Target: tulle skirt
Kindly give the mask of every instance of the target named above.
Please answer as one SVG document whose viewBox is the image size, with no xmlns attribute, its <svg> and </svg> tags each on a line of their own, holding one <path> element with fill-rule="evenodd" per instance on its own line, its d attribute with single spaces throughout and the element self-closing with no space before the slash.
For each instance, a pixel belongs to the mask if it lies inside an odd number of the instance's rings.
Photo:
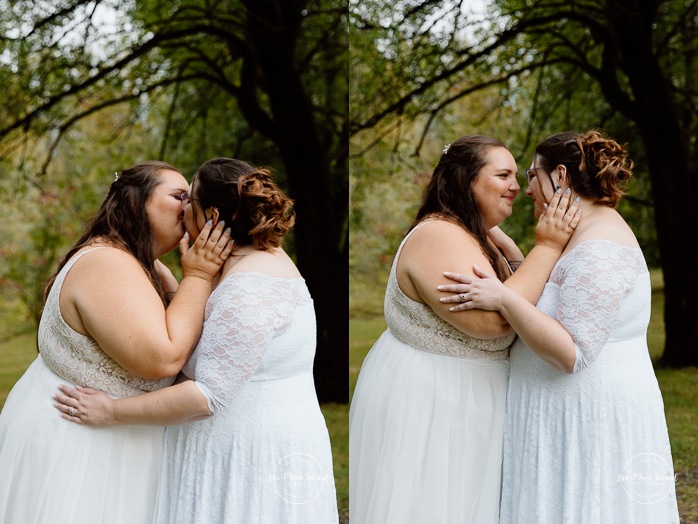
<svg viewBox="0 0 698 524">
<path fill-rule="evenodd" d="M 139 426 L 92 428 L 77 425 L 61 419 L 53 406 L 52 395 L 58 391 L 57 386 L 67 382 L 47 368 L 40 355 L 13 388 L 0 415 L 0 524 L 150 524 L 153 517 L 158 478 L 161 464 L 163 428 Z"/>
<path fill-rule="evenodd" d="M 386 331 L 370 351 L 363 364 L 350 410 L 350 516 L 353 524 L 468 524 L 493 524 L 498 521 L 500 492 L 503 429 L 508 370 L 508 360 L 494 361 L 446 356 L 422 351 L 405 344 Z"/>
</svg>

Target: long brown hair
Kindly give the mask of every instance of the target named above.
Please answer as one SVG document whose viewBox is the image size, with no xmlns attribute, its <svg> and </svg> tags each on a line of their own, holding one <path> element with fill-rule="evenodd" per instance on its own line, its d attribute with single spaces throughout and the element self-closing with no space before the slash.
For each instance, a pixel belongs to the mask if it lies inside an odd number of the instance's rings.
<svg viewBox="0 0 698 524">
<path fill-rule="evenodd" d="M 44 303 L 48 296 L 57 275 L 76 252 L 96 239 L 106 239 L 113 245 L 129 253 L 135 257 L 146 272 L 165 305 L 169 304 L 169 298 L 156 274 L 152 243 L 152 233 L 146 207 L 156 187 L 162 182 L 157 173 L 164 170 L 179 172 L 173 165 L 159 161 L 147 161 L 133 166 L 123 171 L 111 185 L 107 196 L 94 217 L 89 221 L 83 234 L 59 263 L 57 271 L 49 278 L 44 290 Z"/>
<path fill-rule="evenodd" d="M 497 147 L 507 148 L 502 142 L 489 136 L 469 135 L 460 138 L 454 142 L 443 152 L 430 180 L 424 191 L 422 203 L 410 230 L 429 215 L 437 215 L 462 227 L 475 237 L 483 253 L 491 264 L 500 280 L 505 280 L 509 274 L 503 258 L 488 242 L 487 229 L 472 189 L 473 182 L 480 171 L 487 163 L 486 155 L 489 149 Z"/>
</svg>

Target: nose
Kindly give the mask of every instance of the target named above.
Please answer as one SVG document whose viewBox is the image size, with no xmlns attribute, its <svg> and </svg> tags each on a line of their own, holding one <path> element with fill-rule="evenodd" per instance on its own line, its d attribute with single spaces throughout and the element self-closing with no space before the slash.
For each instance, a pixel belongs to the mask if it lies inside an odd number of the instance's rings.
<svg viewBox="0 0 698 524">
<path fill-rule="evenodd" d="M 530 185 L 529 183 L 525 191 L 525 195 L 529 196 L 527 197 L 532 197 L 533 195 Z"/>
</svg>

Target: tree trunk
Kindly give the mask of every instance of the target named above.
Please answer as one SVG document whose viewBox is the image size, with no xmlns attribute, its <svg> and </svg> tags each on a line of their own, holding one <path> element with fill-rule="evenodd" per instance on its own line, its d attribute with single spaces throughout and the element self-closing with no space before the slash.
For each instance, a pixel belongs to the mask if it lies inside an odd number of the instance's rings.
<svg viewBox="0 0 698 524">
<path fill-rule="evenodd" d="M 664 278 L 666 344 L 660 363 L 667 366 L 680 367 L 698 365 L 698 274 L 693 266 L 698 258 L 698 242 L 693 236 L 698 230 L 698 200 L 691 174 L 696 166 L 690 166 L 688 143 L 680 124 L 679 113 L 673 102 L 668 82 L 652 49 L 652 12 L 633 10 L 634 2 L 626 10 L 632 15 L 614 18 L 618 45 L 623 59 L 623 68 L 628 77 L 635 100 L 636 112 L 634 119 L 638 126 L 645 146 L 655 208 L 657 235 Z"/>
<path fill-rule="evenodd" d="M 274 121 L 274 141 L 278 146 L 284 163 L 291 196 L 295 199 L 297 218 L 295 229 L 295 243 L 298 266 L 307 283 L 315 304 L 318 337 L 314 371 L 316 388 L 321 402 L 348 403 L 348 242 L 344 219 L 348 205 L 347 201 L 338 201 L 346 192 L 337 190 L 332 184 L 346 183 L 340 174 L 345 166 L 335 165 L 328 157 L 312 107 L 296 65 L 295 48 L 300 12 L 298 3 L 281 0 L 257 0 L 253 5 L 248 2 L 248 9 L 254 10 L 253 22 L 249 24 L 249 37 L 253 39 L 257 63 L 263 79 Z"/>
</svg>

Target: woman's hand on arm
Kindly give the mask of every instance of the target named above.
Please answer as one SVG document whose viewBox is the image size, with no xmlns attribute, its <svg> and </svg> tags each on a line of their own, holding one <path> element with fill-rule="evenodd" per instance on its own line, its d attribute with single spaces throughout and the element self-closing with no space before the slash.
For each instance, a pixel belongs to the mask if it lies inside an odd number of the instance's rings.
<svg viewBox="0 0 698 524">
<path fill-rule="evenodd" d="M 573 338 L 558 321 L 542 312 L 515 291 L 505 286 L 494 276 L 476 267 L 474 271 L 476 278 L 461 278 L 463 284 L 459 285 L 460 295 L 440 299 L 446 304 L 459 303 L 452 307 L 452 311 L 465 311 L 476 309 L 499 311 L 529 348 L 552 367 L 566 373 L 572 373 L 576 359 L 576 352 Z"/>
<path fill-rule="evenodd" d="M 539 219 L 536 231 L 536 244 L 529 254 L 520 265 L 517 271 L 504 282 L 505 286 L 517 292 L 532 304 L 536 304 L 555 265 L 581 218 L 581 214 L 576 201 L 570 203 L 570 195 L 566 193 L 556 193 L 551 202 Z M 450 271 L 446 271 L 443 276 L 460 283 L 470 283 L 465 281 L 471 276 Z M 457 283 L 439 288 L 444 292 L 461 293 L 462 289 Z"/>
<path fill-rule="evenodd" d="M 419 299 L 433 310 L 436 314 L 459 330 L 473 337 L 488 339 L 497 338 L 514 332 L 498 312 L 470 311 L 466 313 L 454 314 L 449 310 L 449 305 L 441 302 L 442 293 L 438 291 L 437 286 L 446 282 L 440 269 L 444 267 L 462 267 L 464 272 L 472 274 L 471 269 L 473 262 L 493 272 L 492 268 L 475 240 L 462 228 L 455 224 L 441 220 L 434 220 L 415 231 L 403 247 L 398 263 L 398 283 L 405 292 L 404 284 L 411 284 Z M 401 277 L 407 277 L 409 282 L 401 281 Z"/>
<path fill-rule="evenodd" d="M 63 385 L 59 386 L 60 392 L 54 395 L 54 405 L 62 418 L 75 423 L 88 426 L 133 425 L 153 425 L 160 426 L 181 424 L 207 418 L 211 415 L 206 399 L 194 382 L 190 380 L 152 392 L 125 398 L 113 399 L 104 392 L 90 388 L 79 387 L 75 388 Z"/>
</svg>

